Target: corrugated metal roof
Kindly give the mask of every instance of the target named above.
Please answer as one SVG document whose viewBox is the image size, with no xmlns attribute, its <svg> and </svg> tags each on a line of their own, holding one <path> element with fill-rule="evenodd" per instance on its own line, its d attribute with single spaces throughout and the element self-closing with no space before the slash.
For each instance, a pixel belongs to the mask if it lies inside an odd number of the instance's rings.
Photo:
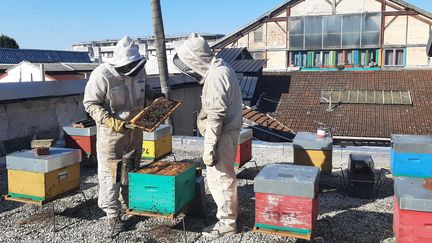
<svg viewBox="0 0 432 243">
<path fill-rule="evenodd" d="M 227 63 L 231 63 L 238 59 L 241 54 L 246 48 L 245 47 L 241 48 L 224 48 L 215 56 L 222 59 Z"/>
<path fill-rule="evenodd" d="M 13 67 L 15 64 L 0 64 L 0 70 L 7 70 Z"/>
<path fill-rule="evenodd" d="M 241 73 L 254 73 L 261 72 L 266 62 L 266 60 L 239 60 L 231 63 L 230 64 L 230 65 L 236 72 Z"/>
<path fill-rule="evenodd" d="M 155 56 L 149 56 L 145 66 L 146 70 L 146 73 L 149 75 L 158 75 L 159 73 L 157 57 Z M 167 55 L 167 59 L 168 71 L 169 74 L 179 74 L 181 73 L 175 66 L 173 62 L 173 59 L 174 55 Z"/>
<path fill-rule="evenodd" d="M 240 86 L 242 91 L 243 99 L 252 99 L 254 95 L 258 79 L 258 77 L 246 77 L 248 76 L 244 77 L 240 80 Z"/>
<path fill-rule="evenodd" d="M 432 19 L 432 13 L 429 12 L 414 5 L 413 5 L 401 0 L 390 0 L 392 1 L 399 4 L 403 6 L 411 9 L 427 17 Z"/>
<path fill-rule="evenodd" d="M 68 51 L 46 50 L 20 49 L 0 48 L 0 64 L 17 64 L 23 61 L 35 62 L 50 63 L 56 62 L 73 63 L 91 63 L 89 56 L 87 52 Z"/>
<path fill-rule="evenodd" d="M 73 71 L 72 69 L 60 63 L 31 63 L 34 65 L 38 66 L 38 67 L 42 64 L 44 65 L 44 68 L 46 72 L 58 72 Z"/>
<path fill-rule="evenodd" d="M 6 103 L 24 99 L 34 99 L 48 97 L 56 97 L 74 95 L 79 95 L 84 93 L 85 85 L 86 87 L 87 80 L 76 80 L 74 81 L 52 81 L 30 82 L 3 83 L 0 83 L 0 103 Z"/>
<path fill-rule="evenodd" d="M 100 64 L 101 63 L 64 63 L 62 64 L 70 68 L 75 71 L 92 71 L 97 68 Z"/>
</svg>

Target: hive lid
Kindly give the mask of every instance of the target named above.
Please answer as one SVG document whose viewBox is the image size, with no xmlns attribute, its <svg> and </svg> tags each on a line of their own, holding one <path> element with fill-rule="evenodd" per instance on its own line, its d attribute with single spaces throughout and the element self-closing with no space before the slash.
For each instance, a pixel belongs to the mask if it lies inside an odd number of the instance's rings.
<svg viewBox="0 0 432 243">
<path fill-rule="evenodd" d="M 394 189 L 396 198 L 399 205 L 400 209 L 418 211 L 428 212 L 432 212 L 432 191 L 427 189 L 423 188 L 423 180 L 425 180 L 421 178 L 401 177 L 395 177 Z"/>
<path fill-rule="evenodd" d="M 253 138 L 253 133 L 252 129 L 241 129 L 238 141 L 238 144 L 242 144 L 247 141 Z"/>
<path fill-rule="evenodd" d="M 152 141 L 157 140 L 165 136 L 173 134 L 172 133 L 172 126 L 170 125 L 160 125 L 155 131 L 151 132 L 143 132 L 143 140 Z"/>
<path fill-rule="evenodd" d="M 319 168 L 308 166 L 296 165 L 284 163 L 286 164 L 267 164 L 254 179 L 254 191 L 263 193 L 285 195 L 310 198 L 314 198 L 318 190 L 319 172 Z"/>
<path fill-rule="evenodd" d="M 77 163 L 81 162 L 81 149 L 74 149 L 60 148 L 50 147 L 50 155 L 36 155 L 30 150 L 18 152 L 13 153 L 6 156 L 6 162 L 8 170 L 12 170 L 29 171 L 39 173 L 46 173 L 55 170 Z"/>
<path fill-rule="evenodd" d="M 92 136 L 96 135 L 96 134 L 97 129 L 96 126 L 87 127 L 83 128 L 79 128 L 70 126 L 64 126 L 63 129 L 65 133 L 71 136 Z"/>
<path fill-rule="evenodd" d="M 420 135 L 407 135 L 393 134 L 392 137 L 392 149 L 396 152 L 413 153 L 428 154 L 432 154 L 432 136 Z"/>
<path fill-rule="evenodd" d="M 293 145 L 295 149 L 316 150 L 332 150 L 333 139 L 331 137 L 327 137 L 321 138 L 316 135 L 316 133 L 304 132 L 301 132 L 297 133 L 293 141 Z"/>
</svg>

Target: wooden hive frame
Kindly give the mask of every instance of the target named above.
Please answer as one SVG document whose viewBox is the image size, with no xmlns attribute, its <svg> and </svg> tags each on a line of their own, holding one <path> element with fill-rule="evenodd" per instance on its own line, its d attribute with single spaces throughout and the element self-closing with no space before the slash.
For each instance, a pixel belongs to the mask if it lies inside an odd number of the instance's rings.
<svg viewBox="0 0 432 243">
<path fill-rule="evenodd" d="M 159 127 L 161 123 L 169 117 L 182 103 L 182 101 L 174 100 L 163 97 L 161 97 L 155 100 L 148 106 L 132 119 L 130 122 L 133 126 L 141 129 L 147 132 L 151 132 L 155 131 L 157 127 Z M 154 106 L 157 102 L 164 99 L 170 101 L 176 102 L 177 104 L 166 114 L 160 120 L 156 125 L 150 128 L 147 128 L 142 126 L 138 124 L 141 119 L 147 114 L 150 109 L 150 107 Z"/>
</svg>

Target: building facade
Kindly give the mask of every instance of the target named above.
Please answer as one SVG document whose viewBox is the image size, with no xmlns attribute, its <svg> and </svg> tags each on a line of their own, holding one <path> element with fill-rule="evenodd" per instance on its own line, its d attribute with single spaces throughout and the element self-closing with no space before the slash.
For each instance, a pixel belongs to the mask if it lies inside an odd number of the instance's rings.
<svg viewBox="0 0 432 243">
<path fill-rule="evenodd" d="M 258 59 L 267 59 L 266 70 L 294 70 L 349 69 L 353 70 L 366 69 L 417 67 L 431 67 L 431 61 L 427 54 L 427 46 L 432 28 L 432 14 L 412 5 L 400 0 L 292 0 L 287 1 L 241 29 L 217 41 L 212 47 L 217 50 L 227 47 L 246 47 Z"/>
<path fill-rule="evenodd" d="M 104 62 L 108 60 L 113 57 L 114 50 L 117 43 L 119 39 L 113 39 L 109 40 L 96 41 L 82 42 L 71 46 L 74 51 L 79 51 L 88 52 L 91 60 L 94 62 Z M 139 50 L 142 55 L 147 57 L 156 56 L 156 45 L 154 35 L 149 37 L 135 38 L 134 41 L 139 47 Z M 166 36 L 166 45 L 167 55 L 173 55 L 175 50 L 174 43 L 183 41 L 187 39 L 189 35 L 180 35 L 176 36 Z M 212 43 L 223 37 L 225 35 L 217 34 L 207 34 L 203 33 L 202 36 L 210 43 Z"/>
</svg>

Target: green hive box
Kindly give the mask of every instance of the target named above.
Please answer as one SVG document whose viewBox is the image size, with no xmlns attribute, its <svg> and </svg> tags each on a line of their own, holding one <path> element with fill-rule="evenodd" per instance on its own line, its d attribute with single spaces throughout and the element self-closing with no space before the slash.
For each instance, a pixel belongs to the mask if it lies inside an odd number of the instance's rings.
<svg viewBox="0 0 432 243">
<path fill-rule="evenodd" d="M 196 169 L 195 165 L 190 163 L 162 162 L 155 162 L 129 173 L 129 208 L 130 210 L 167 215 L 176 214 L 192 202 L 195 196 L 195 191 Z"/>
</svg>

